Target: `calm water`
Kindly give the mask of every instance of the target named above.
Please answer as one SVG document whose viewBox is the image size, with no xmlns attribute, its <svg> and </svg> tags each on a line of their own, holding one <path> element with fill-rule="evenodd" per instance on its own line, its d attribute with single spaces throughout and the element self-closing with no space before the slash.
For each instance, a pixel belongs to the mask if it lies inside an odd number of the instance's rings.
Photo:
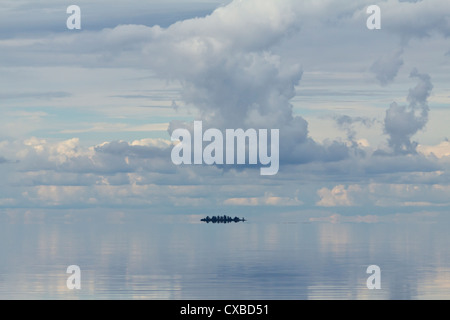
<svg viewBox="0 0 450 320">
<path fill-rule="evenodd" d="M 20 214 L 2 213 L 0 221 L 0 299 L 41 299 L 351 299 L 450 299 L 450 257 L 448 224 L 432 222 L 411 223 L 306 223 L 291 221 L 274 221 L 252 217 L 245 223 L 217 225 L 199 223 L 197 216 L 167 216 L 163 218 L 141 214 L 64 215 L 52 214 Z M 73 292 L 66 287 L 67 265 L 79 265 L 82 271 L 81 290 Z M 366 268 L 373 264 L 379 265 L 382 271 L 382 290 L 368 290 Z"/>
</svg>

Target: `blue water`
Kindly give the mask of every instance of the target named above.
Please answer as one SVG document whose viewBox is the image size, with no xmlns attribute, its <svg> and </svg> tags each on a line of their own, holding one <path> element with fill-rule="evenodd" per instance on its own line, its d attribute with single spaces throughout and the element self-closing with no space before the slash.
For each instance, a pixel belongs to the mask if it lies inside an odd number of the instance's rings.
<svg viewBox="0 0 450 320">
<path fill-rule="evenodd" d="M 348 223 L 308 222 L 260 218 L 256 215 L 244 223 L 220 225 L 200 223 L 197 216 L 160 216 L 126 213 L 92 214 L 19 214 L 1 213 L 0 218 L 0 299 L 7 299 L 409 299 L 450 299 L 450 234 L 446 223 L 432 222 Z M 81 290 L 69 290 L 66 285 L 68 265 L 78 265 L 81 269 Z M 370 265 L 378 265 L 381 269 L 381 290 L 368 290 L 366 268 Z"/>
</svg>

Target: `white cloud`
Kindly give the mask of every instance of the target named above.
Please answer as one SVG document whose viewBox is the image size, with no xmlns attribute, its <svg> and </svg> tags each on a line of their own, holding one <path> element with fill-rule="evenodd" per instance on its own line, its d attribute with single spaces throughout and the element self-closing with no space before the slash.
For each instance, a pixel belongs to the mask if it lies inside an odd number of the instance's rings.
<svg viewBox="0 0 450 320">
<path fill-rule="evenodd" d="M 225 200 L 224 203 L 225 205 L 238 206 L 300 206 L 304 204 L 296 196 L 295 198 L 283 197 L 275 196 L 269 193 L 265 193 L 264 197 L 239 198 L 230 198 Z"/>
<path fill-rule="evenodd" d="M 316 192 L 321 199 L 317 202 L 317 206 L 330 207 L 369 206 L 372 207 L 449 207 L 448 194 L 450 190 L 450 185 L 393 184 L 385 183 L 371 183 L 367 185 L 350 185 L 347 187 L 343 185 L 338 185 L 332 189 L 322 188 Z"/>
<path fill-rule="evenodd" d="M 351 193 L 360 191 L 360 187 L 353 185 L 346 189 L 344 185 L 338 185 L 331 190 L 327 188 L 320 189 L 317 193 L 320 197 L 320 199 L 317 203 L 318 206 L 328 207 L 343 206 L 354 206 L 355 204 L 352 198 Z"/>
<path fill-rule="evenodd" d="M 450 142 L 448 141 L 444 141 L 439 144 L 435 146 L 433 146 L 419 145 L 417 149 L 419 152 L 427 156 L 433 155 L 439 158 L 450 157 Z"/>
</svg>

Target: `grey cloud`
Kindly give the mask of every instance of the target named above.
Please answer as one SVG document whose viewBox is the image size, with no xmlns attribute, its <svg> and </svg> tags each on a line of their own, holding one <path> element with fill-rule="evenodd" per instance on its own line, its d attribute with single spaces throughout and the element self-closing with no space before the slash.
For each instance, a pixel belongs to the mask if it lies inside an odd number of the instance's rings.
<svg viewBox="0 0 450 320">
<path fill-rule="evenodd" d="M 114 4 L 106 0 L 91 1 L 87 0 L 79 0 L 75 3 L 82 9 L 82 30 L 95 31 L 123 24 L 137 24 L 158 25 L 166 27 L 180 20 L 206 15 L 224 2 L 219 0 L 195 1 L 197 2 L 154 0 L 150 1 L 128 0 L 116 0 Z M 2 4 L 2 10 L 0 14 L 0 38 L 9 38 L 19 35 L 34 35 L 53 33 L 68 33 L 66 26 L 66 20 L 68 16 L 66 9 L 72 2 L 65 1 L 43 0 L 38 2 L 29 0 L 17 0 Z"/>
<path fill-rule="evenodd" d="M 396 1 L 387 2 L 380 5 L 383 13 L 383 26 L 386 30 L 394 32 L 400 35 L 405 43 L 412 38 L 418 38 L 429 37 L 434 33 L 439 33 L 446 37 L 450 36 L 450 22 L 448 18 L 450 11 L 447 0 L 424 0 L 422 1 L 412 1 L 395 3 Z"/>
<path fill-rule="evenodd" d="M 111 174 L 131 172 L 137 172 L 143 170 L 150 172 L 158 172 L 162 174 L 174 173 L 176 168 L 170 161 L 170 148 L 165 148 L 149 146 L 143 146 L 131 145 L 130 143 L 122 141 L 113 141 L 94 147 L 95 152 L 94 156 L 82 156 L 74 157 L 63 163 L 57 166 L 57 170 L 61 171 L 76 172 L 81 172 L 99 174 Z"/>
<path fill-rule="evenodd" d="M 147 159 L 161 157 L 165 157 L 170 158 L 170 147 L 165 148 L 149 146 L 131 145 L 127 142 L 123 141 L 113 141 L 101 145 L 94 148 L 97 153 L 104 154 L 126 156 L 130 156 L 138 158 L 145 158 Z"/>
<path fill-rule="evenodd" d="M 442 164 L 437 161 L 418 154 L 413 157 L 406 154 L 396 154 L 392 155 L 382 154 L 375 154 L 374 156 L 363 162 L 364 173 L 368 175 L 381 175 L 376 179 L 379 181 L 391 183 L 402 182 L 409 182 L 409 179 L 414 179 L 414 177 L 410 175 L 405 175 L 405 173 L 420 172 L 435 172 L 444 168 Z M 387 177 L 381 176 L 386 173 L 390 175 Z"/>
<path fill-rule="evenodd" d="M 61 173 L 88 174 L 100 175 L 104 174 L 109 175 L 114 175 L 120 173 L 130 173 L 145 170 L 149 172 L 158 172 L 162 174 L 171 173 L 175 172 L 175 167 L 170 161 L 170 149 L 166 142 L 164 147 L 156 142 L 155 145 L 142 145 L 134 144 L 122 141 L 114 141 L 105 143 L 90 148 L 82 147 L 77 139 L 73 139 L 56 143 L 50 143 L 45 141 L 23 144 L 18 141 L 11 144 L 8 148 L 12 155 L 21 155 L 16 159 L 20 160 L 17 165 L 17 172 L 29 172 L 52 171 Z"/>
<path fill-rule="evenodd" d="M 449 184 L 449 175 L 438 174 L 449 169 L 448 165 L 438 159 L 417 154 L 413 156 L 392 154 L 386 155 L 362 156 L 348 153 L 348 149 L 332 141 L 322 148 L 308 138 L 297 151 L 296 159 L 305 164 L 299 166 L 298 162 L 282 167 L 278 175 L 267 179 L 260 176 L 259 171 L 246 168 L 227 167 L 224 171 L 220 168 L 204 166 L 174 166 L 170 160 L 170 147 L 164 148 L 155 144 L 140 145 L 121 141 L 114 141 L 91 147 L 83 147 L 72 142 L 34 144 L 32 148 L 19 142 L 14 148 L 14 153 L 23 155 L 16 171 L 4 175 L 3 183 L 19 187 L 12 190 L 26 190 L 32 198 L 34 205 L 39 205 L 39 194 L 33 195 L 38 189 L 50 195 L 54 192 L 64 192 L 64 186 L 75 186 L 82 197 L 77 201 L 85 205 L 91 197 L 98 198 L 101 204 L 114 203 L 127 203 L 131 197 L 138 202 L 155 203 L 170 196 L 176 197 L 178 192 L 191 198 L 205 199 L 212 206 L 216 203 L 222 203 L 225 199 L 243 196 L 258 196 L 270 189 L 276 195 L 294 194 L 296 189 L 302 195 L 301 200 L 307 200 L 325 183 L 330 186 L 368 181 L 372 183 Z M 26 205 L 28 200 L 17 194 L 17 198 L 22 205 Z M 334 161 L 341 152 L 344 159 L 340 161 Z M 313 161 L 318 154 L 322 161 Z M 240 188 L 236 189 L 236 183 L 241 183 Z M 72 198 L 64 199 L 70 202 Z"/>
<path fill-rule="evenodd" d="M 394 80 L 398 73 L 401 67 L 405 63 L 401 57 L 403 50 L 399 50 L 393 54 L 384 56 L 380 58 L 371 66 L 370 71 L 374 73 L 376 78 L 380 84 L 384 86 L 388 84 Z"/>
<path fill-rule="evenodd" d="M 423 128 L 428 119 L 426 118 L 416 116 L 414 110 L 410 110 L 407 106 L 401 106 L 394 102 L 386 112 L 385 123 L 385 131 L 389 136 L 389 145 L 393 148 L 396 153 L 406 152 L 407 153 L 413 153 L 418 145 L 417 142 L 410 142 L 411 136 L 415 134 L 419 129 Z"/>
<path fill-rule="evenodd" d="M 433 86 L 429 75 L 425 74 L 419 74 L 415 68 L 410 76 L 418 79 L 418 83 L 415 88 L 410 89 L 408 96 L 409 106 L 399 105 L 394 101 L 388 110 L 384 121 L 385 129 L 385 133 L 389 135 L 389 146 L 392 147 L 395 153 L 415 153 L 418 142 L 411 141 L 411 137 L 424 127 L 428 121 L 429 106 L 427 100 L 431 93 Z"/>
<path fill-rule="evenodd" d="M 199 19 L 180 22 L 160 31 L 156 43 L 150 43 L 144 50 L 159 58 L 149 61 L 161 77 L 180 80 L 183 85 L 183 100 L 198 110 L 205 127 L 212 127 L 221 129 L 232 128 L 280 129 L 280 162 L 285 163 L 304 163 L 310 161 L 328 161 L 333 159 L 333 152 L 338 150 L 334 159 L 339 160 L 346 156 L 345 145 L 337 146 L 338 142 L 325 146 L 320 145 L 308 137 L 308 123 L 300 116 L 293 116 L 291 100 L 295 95 L 295 88 L 301 80 L 303 73 L 299 65 L 288 64 L 278 55 L 270 52 L 273 47 L 299 28 L 298 11 L 300 6 L 295 1 L 284 1 L 275 3 L 271 1 L 250 1 L 244 2 L 234 1 L 228 6 L 218 9 L 209 16 Z M 169 132 L 182 125 L 172 123 Z M 162 56 L 155 53 L 162 49 L 166 53 Z"/>
<path fill-rule="evenodd" d="M 369 128 L 370 127 L 375 123 L 375 119 L 371 119 L 366 117 L 351 117 L 347 115 L 335 115 L 334 119 L 339 128 L 346 131 L 348 140 L 352 142 L 353 142 L 354 146 L 356 144 L 355 139 L 356 134 L 355 125 L 359 123 L 360 124 L 364 126 Z"/>
<path fill-rule="evenodd" d="M 419 79 L 419 82 L 416 87 L 410 89 L 408 97 L 408 101 L 410 102 L 410 106 L 415 109 L 416 107 L 422 108 L 426 108 L 428 111 L 427 100 L 432 92 L 433 87 L 430 76 L 427 74 L 420 74 L 417 69 L 413 69 L 410 75 L 410 77 Z"/>
<path fill-rule="evenodd" d="M 448 174 L 441 174 L 450 168 L 445 162 L 435 158 L 429 157 L 419 154 L 413 156 L 406 154 L 390 154 L 378 152 L 374 154 L 367 153 L 364 155 L 354 153 L 342 161 L 326 162 L 327 163 L 312 162 L 298 166 L 292 165 L 288 167 L 288 170 L 281 170 L 277 177 L 281 181 L 287 181 L 294 179 L 297 181 L 320 181 L 324 183 L 332 183 L 336 184 L 347 183 L 363 183 L 369 181 L 377 183 L 389 183 L 446 184 L 450 182 Z"/>
</svg>

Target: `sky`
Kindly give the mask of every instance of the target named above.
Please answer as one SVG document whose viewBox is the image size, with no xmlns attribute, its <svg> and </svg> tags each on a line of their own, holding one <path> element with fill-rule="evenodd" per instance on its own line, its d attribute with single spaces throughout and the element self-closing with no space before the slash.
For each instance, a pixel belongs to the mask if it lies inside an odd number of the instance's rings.
<svg viewBox="0 0 450 320">
<path fill-rule="evenodd" d="M 388 215 L 422 217 L 448 214 L 450 207 L 450 131 L 449 127 L 450 7 L 447 0 L 399 1 L 266 0 L 202 1 L 108 1 L 14 0 L 3 0 L 0 12 L 0 108 L 0 210 L 11 213 L 35 210 L 141 210 L 151 213 L 221 213 L 264 212 L 301 219 L 334 219 L 341 216 L 367 222 Z M 195 120 L 217 129 L 280 128 L 280 170 L 275 176 L 261 176 L 258 167 L 246 166 L 173 165 L 170 155 L 175 142 L 171 141 L 171 131 L 181 127 L 189 128 Z M 66 7 L 77 4 L 81 10 L 81 30 L 68 30 Z M 381 30 L 369 30 L 366 25 L 369 5 L 378 5 L 381 10 Z"/>
</svg>

